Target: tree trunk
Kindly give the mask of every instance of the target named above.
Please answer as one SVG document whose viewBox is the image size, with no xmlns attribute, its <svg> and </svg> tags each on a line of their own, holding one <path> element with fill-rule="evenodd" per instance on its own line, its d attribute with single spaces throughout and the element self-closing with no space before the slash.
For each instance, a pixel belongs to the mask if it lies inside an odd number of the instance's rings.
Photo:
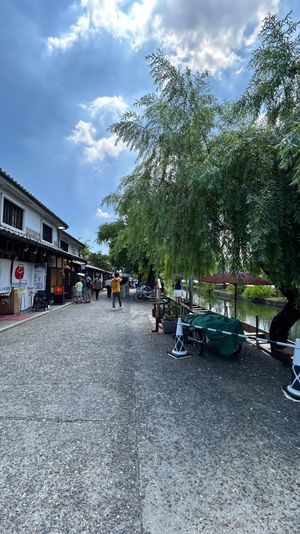
<svg viewBox="0 0 300 534">
<path fill-rule="evenodd" d="M 277 341 L 287 343 L 289 331 L 296 321 L 300 319 L 300 309 L 296 307 L 294 298 L 290 301 L 286 304 L 282 310 L 274 317 L 271 323 L 270 330 L 270 339 L 273 341 Z M 273 357 L 285 362 L 290 363 L 290 357 L 282 352 L 282 349 L 274 344 L 271 344 L 271 353 Z"/>
<path fill-rule="evenodd" d="M 148 276 L 147 282 L 150 287 L 150 288 L 154 289 L 155 285 L 155 283 L 156 277 L 155 272 L 152 265 L 150 265 Z"/>
</svg>

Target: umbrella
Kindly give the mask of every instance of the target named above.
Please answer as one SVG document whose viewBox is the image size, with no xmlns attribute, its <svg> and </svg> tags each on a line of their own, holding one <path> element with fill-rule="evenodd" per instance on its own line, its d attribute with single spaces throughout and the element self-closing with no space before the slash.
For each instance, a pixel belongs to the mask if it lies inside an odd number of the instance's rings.
<svg viewBox="0 0 300 534">
<path fill-rule="evenodd" d="M 237 285 L 273 285 L 273 282 L 271 280 L 261 277 L 255 276 L 250 273 L 246 272 L 239 272 L 235 274 L 229 272 L 225 272 L 204 277 L 200 279 L 201 282 L 212 283 L 217 283 L 230 284 L 234 285 L 235 290 L 234 294 L 235 304 L 235 318 L 236 316 L 237 294 Z"/>
</svg>

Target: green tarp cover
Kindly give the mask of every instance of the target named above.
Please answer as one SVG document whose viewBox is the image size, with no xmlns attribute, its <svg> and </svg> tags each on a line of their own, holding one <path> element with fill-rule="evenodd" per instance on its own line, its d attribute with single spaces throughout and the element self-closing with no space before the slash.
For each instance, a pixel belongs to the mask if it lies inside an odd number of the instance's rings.
<svg viewBox="0 0 300 534">
<path fill-rule="evenodd" d="M 205 313 L 205 314 L 185 316 L 183 322 L 189 324 L 191 328 L 196 325 L 202 327 L 208 338 L 222 355 L 227 356 L 231 355 L 237 350 L 239 343 L 241 343 L 245 340 L 235 335 L 229 335 L 218 332 L 211 332 L 205 328 L 212 328 L 218 330 L 222 330 L 236 334 L 244 334 L 242 326 L 238 319 L 229 318 L 209 312 Z"/>
</svg>

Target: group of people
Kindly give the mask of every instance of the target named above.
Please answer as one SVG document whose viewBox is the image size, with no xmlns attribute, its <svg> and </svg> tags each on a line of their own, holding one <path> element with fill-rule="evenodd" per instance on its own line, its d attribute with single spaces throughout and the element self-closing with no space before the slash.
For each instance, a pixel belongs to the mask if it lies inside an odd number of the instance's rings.
<svg viewBox="0 0 300 534">
<path fill-rule="evenodd" d="M 102 283 L 98 275 L 93 283 L 90 276 L 87 273 L 85 276 L 78 278 L 74 288 L 75 290 L 75 303 L 91 303 L 92 292 L 94 289 L 96 301 L 99 299 L 99 293 L 102 288 Z M 122 308 L 121 293 L 121 285 L 123 281 L 118 272 L 117 271 L 112 279 L 108 278 L 105 283 L 105 286 L 107 290 L 107 297 L 110 298 L 112 294 L 112 307 L 114 311 L 116 308 L 116 301 L 118 301 L 120 309 Z"/>
<path fill-rule="evenodd" d="M 77 281 L 74 288 L 75 290 L 75 302 L 78 303 L 90 303 L 92 294 L 93 285 L 91 277 L 87 274 L 85 276 L 81 278 L 78 277 Z"/>
<path fill-rule="evenodd" d="M 102 285 L 100 278 L 97 276 L 93 283 L 90 276 L 87 274 L 83 277 L 78 278 L 75 287 L 75 302 L 78 303 L 90 303 L 93 290 L 95 291 L 96 299 L 97 301 L 99 297 L 99 293 L 101 289 Z"/>
<path fill-rule="evenodd" d="M 86 275 L 78 279 L 75 285 L 75 302 L 77 303 L 81 302 L 90 303 L 93 289 L 95 292 L 95 297 L 98 301 L 100 291 L 102 287 L 102 283 L 98 275 L 93 283 L 90 276 L 87 273 Z M 123 280 L 116 271 L 112 279 L 108 278 L 105 283 L 108 298 L 112 298 L 112 307 L 114 311 L 116 308 L 116 302 L 117 300 L 120 308 L 122 308 L 121 293 L 121 285 Z M 183 292 L 180 278 L 178 278 L 174 285 L 174 297 L 176 302 L 180 303 L 183 297 Z"/>
</svg>

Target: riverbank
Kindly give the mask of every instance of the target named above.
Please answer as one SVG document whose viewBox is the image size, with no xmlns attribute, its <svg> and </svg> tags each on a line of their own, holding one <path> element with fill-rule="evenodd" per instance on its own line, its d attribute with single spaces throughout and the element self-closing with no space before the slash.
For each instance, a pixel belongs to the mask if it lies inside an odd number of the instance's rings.
<svg viewBox="0 0 300 534">
<path fill-rule="evenodd" d="M 258 303 L 264 305 L 270 305 L 275 306 L 281 308 L 283 308 L 287 302 L 286 300 L 279 300 L 267 298 L 260 298 L 256 300 L 251 299 L 238 294 L 237 296 L 237 300 L 252 303 Z M 211 292 L 207 291 L 203 291 L 204 294 L 210 295 L 210 294 L 218 298 L 222 298 L 226 300 L 234 300 L 234 295 L 233 293 L 229 293 L 225 291 L 219 290 L 212 290 Z"/>
<path fill-rule="evenodd" d="M 256 327 L 257 321 L 260 329 L 269 333 L 271 323 L 274 317 L 281 311 L 282 307 L 274 305 L 273 301 L 269 301 L 264 303 L 255 303 L 247 299 L 238 299 L 237 303 L 236 316 L 240 321 Z M 218 295 L 206 292 L 199 288 L 194 287 L 193 299 L 195 304 L 229 317 L 234 317 L 235 313 L 235 305 L 233 296 L 227 295 L 225 291 L 220 290 Z M 291 329 L 288 338 L 293 341 L 300 337 L 300 321 L 297 321 Z"/>
</svg>

